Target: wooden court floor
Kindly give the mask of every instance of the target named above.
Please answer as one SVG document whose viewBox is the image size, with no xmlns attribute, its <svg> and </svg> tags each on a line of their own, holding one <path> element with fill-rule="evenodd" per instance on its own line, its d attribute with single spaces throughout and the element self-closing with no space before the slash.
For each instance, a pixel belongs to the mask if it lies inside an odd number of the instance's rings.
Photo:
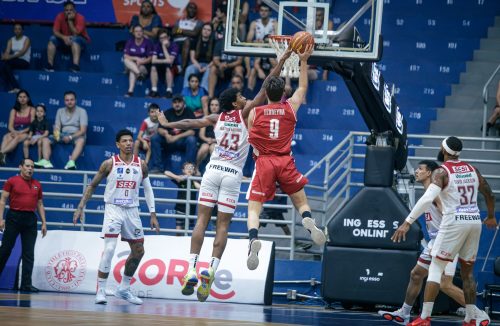
<svg viewBox="0 0 500 326">
<path fill-rule="evenodd" d="M 183 326 L 200 325 L 236 325 L 240 326 L 257 325 L 350 325 L 354 326 L 377 325 L 396 325 L 382 319 L 373 312 L 347 311 L 339 309 L 333 310 L 318 306 L 303 306 L 294 304 L 265 306 L 257 305 L 208 302 L 204 303 L 193 301 L 154 299 L 144 299 L 144 304 L 140 306 L 133 305 L 112 296 L 108 296 L 108 305 L 97 305 L 93 303 L 94 295 L 44 292 L 36 294 L 25 294 L 14 292 L 0 292 L 0 325 L 39 326 L 74 325 L 97 325 L 101 326 L 116 325 L 128 326 L 133 325 L 143 326 L 150 325 L 179 325 Z M 432 326 L 461 325 L 461 319 L 457 317 L 441 317 L 433 319 Z M 500 323 L 492 323 L 492 325 L 500 325 Z"/>
</svg>

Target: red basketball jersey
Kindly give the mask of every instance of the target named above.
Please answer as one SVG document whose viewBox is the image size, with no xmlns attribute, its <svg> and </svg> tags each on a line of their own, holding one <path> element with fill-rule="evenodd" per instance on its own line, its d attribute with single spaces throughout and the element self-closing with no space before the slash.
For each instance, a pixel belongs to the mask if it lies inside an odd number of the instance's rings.
<svg viewBox="0 0 500 326">
<path fill-rule="evenodd" d="M 255 155 L 290 155 L 291 151 L 291 144 L 297 120 L 295 112 L 287 100 L 287 102 L 270 104 L 254 108 L 254 118 L 252 127 L 249 133 L 249 143 L 253 146 Z"/>
</svg>

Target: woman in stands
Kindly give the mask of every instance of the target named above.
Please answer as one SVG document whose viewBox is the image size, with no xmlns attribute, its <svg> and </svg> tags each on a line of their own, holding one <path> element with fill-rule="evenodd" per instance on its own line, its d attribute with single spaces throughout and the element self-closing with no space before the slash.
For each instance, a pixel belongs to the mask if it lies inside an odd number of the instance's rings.
<svg viewBox="0 0 500 326">
<path fill-rule="evenodd" d="M 189 82 L 189 86 L 183 88 L 182 93 L 187 109 L 191 110 L 195 115 L 197 119 L 203 116 L 208 116 L 208 95 L 206 90 L 202 87 L 200 87 L 200 81 L 198 75 L 192 73 L 188 78 Z"/>
<path fill-rule="evenodd" d="M 8 133 L 4 135 L 2 141 L 0 149 L 0 165 L 6 165 L 6 154 L 14 151 L 19 143 L 23 143 L 27 139 L 30 126 L 35 117 L 35 110 L 28 92 L 24 90 L 20 90 L 17 94 L 16 101 L 13 108 L 11 110 L 8 123 Z"/>
<path fill-rule="evenodd" d="M 30 67 L 31 44 L 30 40 L 27 36 L 23 35 L 24 30 L 21 24 L 14 24 L 14 36 L 9 39 L 4 52 L 1 57 L 0 64 L 0 79 L 7 87 L 8 93 L 15 93 L 19 92 L 19 85 L 13 74 L 13 70 L 18 69 L 26 69 Z"/>
<path fill-rule="evenodd" d="M 131 20 L 130 25 L 130 32 L 133 36 L 134 26 L 140 26 L 143 28 L 145 37 L 154 40 L 158 37 L 158 33 L 163 24 L 161 18 L 157 13 L 152 2 L 148 0 L 144 0 L 141 5 L 140 11 L 139 15 L 134 15 Z"/>
</svg>

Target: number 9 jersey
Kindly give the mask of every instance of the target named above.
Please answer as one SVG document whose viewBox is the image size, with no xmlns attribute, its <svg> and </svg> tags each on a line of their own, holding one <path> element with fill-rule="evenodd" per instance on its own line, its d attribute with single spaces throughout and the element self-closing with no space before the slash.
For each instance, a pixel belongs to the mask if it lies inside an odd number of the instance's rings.
<svg viewBox="0 0 500 326">
<path fill-rule="evenodd" d="M 266 155 L 274 155 L 279 156 L 291 154 L 291 144 L 294 133 L 297 120 L 295 111 L 287 101 L 283 103 L 270 104 L 254 108 L 254 118 L 251 130 L 249 136 L 249 142 L 253 147 L 255 156 Z"/>
</svg>

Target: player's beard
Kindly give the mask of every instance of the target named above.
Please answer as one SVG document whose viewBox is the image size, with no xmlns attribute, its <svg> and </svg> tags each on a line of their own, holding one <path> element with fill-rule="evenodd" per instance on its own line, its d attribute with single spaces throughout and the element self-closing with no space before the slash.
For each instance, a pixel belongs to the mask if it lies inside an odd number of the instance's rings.
<svg viewBox="0 0 500 326">
<path fill-rule="evenodd" d="M 440 162 L 444 162 L 444 154 L 442 150 L 441 149 L 437 155 L 437 160 Z"/>
</svg>

